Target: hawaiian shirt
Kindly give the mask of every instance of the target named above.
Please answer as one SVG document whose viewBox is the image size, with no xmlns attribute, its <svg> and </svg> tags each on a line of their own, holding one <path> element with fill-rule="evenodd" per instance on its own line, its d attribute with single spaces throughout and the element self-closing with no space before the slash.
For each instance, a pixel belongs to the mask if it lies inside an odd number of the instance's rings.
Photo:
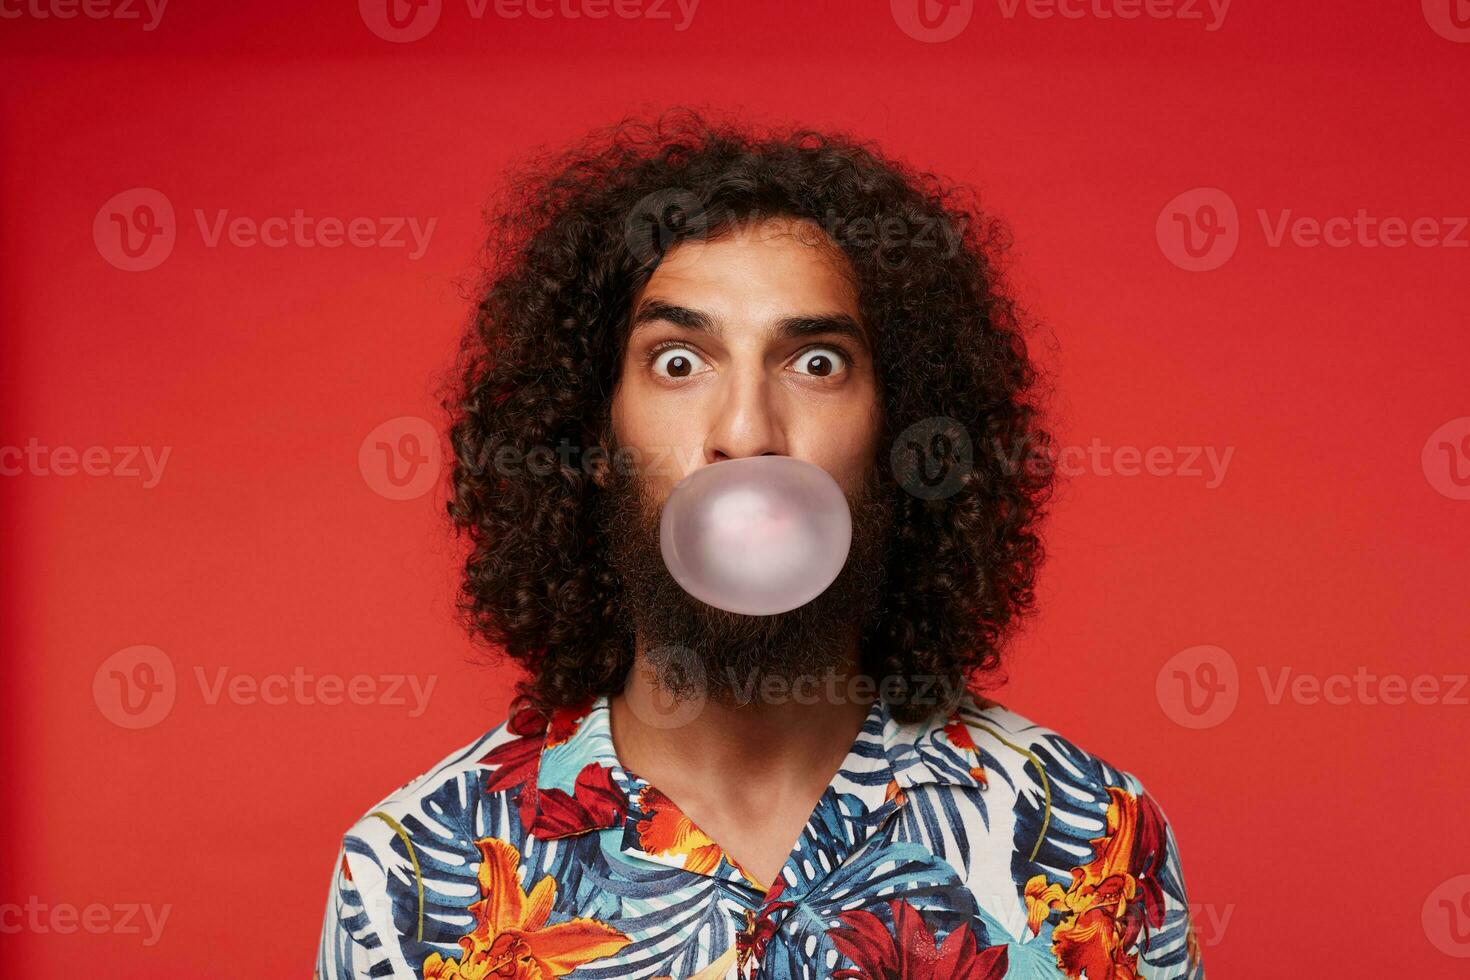
<svg viewBox="0 0 1470 980">
<path fill-rule="evenodd" d="M 679 811 L 673 800 L 620 764 L 613 750 L 606 697 L 546 715 L 525 709 L 382 801 L 348 831 L 338 855 L 317 960 L 318 980 L 548 978 L 919 978 L 1086 978 L 1090 980 L 1203 979 L 1173 832 L 1137 779 L 995 703 L 968 696 L 952 714 L 903 725 L 876 699 L 848 755 L 815 808 L 778 877 L 766 888 Z"/>
</svg>

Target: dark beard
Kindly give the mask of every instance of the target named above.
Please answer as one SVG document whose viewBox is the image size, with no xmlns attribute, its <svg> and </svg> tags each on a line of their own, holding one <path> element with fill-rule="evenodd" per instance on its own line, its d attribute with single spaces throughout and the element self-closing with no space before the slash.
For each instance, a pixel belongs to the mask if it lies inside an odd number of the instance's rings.
<svg viewBox="0 0 1470 980">
<path fill-rule="evenodd" d="M 893 509 L 891 499 L 883 490 L 875 466 L 857 491 L 847 493 L 853 528 L 851 548 L 842 572 L 822 594 L 801 607 L 771 616 L 748 616 L 711 607 L 685 592 L 668 572 L 659 547 L 659 530 L 662 502 L 652 500 L 638 475 L 611 466 L 599 509 L 600 529 L 607 544 L 608 561 L 624 588 L 619 610 L 624 627 L 635 636 L 664 693 L 677 702 L 703 697 L 720 704 L 739 707 L 759 696 L 763 680 L 776 677 L 788 684 L 799 677 L 824 678 L 830 670 L 863 669 L 854 656 L 862 635 L 876 616 L 882 595 Z"/>
</svg>

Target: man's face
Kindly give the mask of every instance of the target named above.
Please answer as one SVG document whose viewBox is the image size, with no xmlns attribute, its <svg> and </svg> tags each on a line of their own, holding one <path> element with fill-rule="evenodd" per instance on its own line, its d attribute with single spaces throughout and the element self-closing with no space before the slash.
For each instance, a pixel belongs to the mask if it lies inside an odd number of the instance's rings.
<svg viewBox="0 0 1470 980">
<path fill-rule="evenodd" d="M 634 301 L 631 332 L 612 406 L 613 429 L 621 446 L 638 448 L 650 489 L 661 503 L 678 481 L 698 467 L 726 459 L 772 454 L 793 456 L 826 469 L 846 491 L 855 488 L 873 459 L 881 416 L 873 358 L 863 339 L 856 294 L 841 252 L 814 243 L 822 233 L 815 225 L 774 220 L 739 229 L 714 241 L 686 241 L 671 249 Z M 654 464 L 654 451 L 670 454 L 667 463 Z"/>
<path fill-rule="evenodd" d="M 636 473 L 608 476 L 602 520 L 612 562 L 625 587 L 629 617 L 645 654 L 655 663 L 693 656 L 703 670 L 705 691 L 716 698 L 756 676 L 819 673 L 840 665 L 877 605 L 889 519 L 888 502 L 878 489 L 875 458 L 882 418 L 874 361 L 862 329 L 856 293 L 846 261 L 813 224 L 772 220 L 742 227 L 711 241 L 685 241 L 669 251 L 632 304 L 630 334 L 611 407 L 612 445 L 637 462 Z M 658 545 L 658 517 L 673 486 L 696 468 L 725 460 L 760 455 L 788 455 L 822 467 L 844 488 L 854 518 L 854 539 L 846 568 L 825 593 L 801 608 L 770 617 L 743 616 L 706 606 L 679 588 L 663 565 Z M 665 687 L 678 690 L 681 678 L 664 675 Z"/>
</svg>

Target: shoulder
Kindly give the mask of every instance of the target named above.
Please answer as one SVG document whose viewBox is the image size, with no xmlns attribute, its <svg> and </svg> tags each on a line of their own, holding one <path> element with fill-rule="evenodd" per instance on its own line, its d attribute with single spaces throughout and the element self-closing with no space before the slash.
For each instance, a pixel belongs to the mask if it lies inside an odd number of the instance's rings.
<svg viewBox="0 0 1470 980">
<path fill-rule="evenodd" d="M 411 955 L 423 958 L 426 943 L 436 940 L 441 918 L 450 930 L 470 928 L 458 897 L 479 891 L 474 869 L 480 859 L 477 842 L 490 838 L 518 840 L 520 821 L 514 818 L 522 773 L 534 774 L 545 727 L 523 713 L 510 717 L 472 741 L 457 748 L 368 808 L 343 832 L 333 870 L 318 959 L 318 974 L 323 980 L 399 974 Z M 426 877 L 444 890 L 443 896 L 426 887 Z"/>
<path fill-rule="evenodd" d="M 1130 965 L 1148 977 L 1197 977 L 1201 974 L 1199 947 L 1191 925 L 1176 837 L 1163 811 L 1138 777 L 1054 730 L 990 700 L 975 698 L 964 701 L 949 718 L 947 738 L 973 741 L 973 752 L 990 771 L 986 796 L 1010 817 L 1003 820 L 1013 848 L 1010 874 L 1023 896 L 1031 935 L 1048 931 L 1057 954 L 1069 958 L 1085 956 L 1092 947 L 1085 921 L 1109 882 L 1122 884 L 1124 893 L 1111 913 L 1116 920 L 1118 945 L 1128 953 Z"/>
<path fill-rule="evenodd" d="M 443 791 L 445 787 L 462 785 L 466 779 L 483 775 L 495 765 L 493 761 L 499 749 L 521 740 L 524 734 L 514 731 L 509 717 L 473 740 L 458 747 L 368 807 L 346 831 L 346 837 L 372 835 L 375 822 L 381 822 L 381 814 L 398 820 L 419 810 L 427 799 Z"/>
<path fill-rule="evenodd" d="M 950 719 L 962 724 L 978 745 L 993 753 L 1006 770 L 1019 767 L 1043 768 L 1056 776 L 1093 777 L 1139 793 L 1143 785 L 1133 773 L 1077 742 L 1069 735 L 986 698 L 970 698 L 962 702 Z"/>
<path fill-rule="evenodd" d="M 1174 857 L 1174 836 L 1162 810 L 1138 776 L 1047 725 L 1034 721 L 996 701 L 968 692 L 953 709 L 888 734 L 901 788 L 926 787 L 915 799 L 932 798 L 931 808 L 941 807 L 966 824 L 965 834 L 1006 835 L 1017 854 L 1016 871 L 1065 877 L 1094 857 L 1097 847 L 1111 846 L 1114 859 L 1127 849 L 1129 861 L 1142 867 L 1170 862 Z M 933 822 L 934 816 L 921 805 L 915 812 Z"/>
<path fill-rule="evenodd" d="M 519 821 L 506 819 L 517 808 L 523 784 L 534 779 L 546 728 L 545 718 L 533 711 L 518 711 L 472 741 L 454 750 L 365 810 L 344 832 L 343 841 L 348 863 L 361 887 L 378 885 L 392 868 L 417 877 L 421 860 L 419 849 L 452 839 L 467 845 L 476 837 L 517 835 Z"/>
<path fill-rule="evenodd" d="M 1074 880 L 1102 880 L 1124 867 L 1141 883 L 1162 889 L 1183 905 L 1184 893 L 1174 833 L 1160 805 L 1138 776 L 1052 728 L 984 697 L 967 697 L 948 717 L 943 737 L 947 745 L 968 743 L 988 809 L 1008 831 L 1015 852 L 1013 870 L 1022 885 L 1042 880 L 1064 884 Z"/>
<path fill-rule="evenodd" d="M 1111 786 L 1139 796 L 1145 792 L 1141 781 L 1133 772 L 1116 765 L 1107 758 L 1084 747 L 1068 736 L 1044 724 L 1036 722 L 996 701 L 974 696 L 965 698 L 946 720 L 945 734 L 951 741 L 968 739 L 993 767 L 1009 776 L 1024 776 L 1026 781 L 1056 782 L 1089 787 L 1098 793 Z"/>
</svg>

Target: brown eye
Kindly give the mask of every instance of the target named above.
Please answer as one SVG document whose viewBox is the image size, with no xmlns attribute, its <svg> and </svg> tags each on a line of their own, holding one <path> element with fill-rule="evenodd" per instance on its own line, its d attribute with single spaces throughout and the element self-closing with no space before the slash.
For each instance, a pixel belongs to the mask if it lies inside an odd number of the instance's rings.
<svg viewBox="0 0 1470 980">
<path fill-rule="evenodd" d="M 675 347 L 658 352 L 654 362 L 654 371 L 671 378 L 685 378 L 694 374 L 703 363 L 702 359 L 687 348 Z"/>
<path fill-rule="evenodd" d="M 842 353 L 832 348 L 813 348 L 802 353 L 797 360 L 798 371 L 816 377 L 830 377 L 840 373 L 847 368 L 847 359 Z"/>
</svg>

